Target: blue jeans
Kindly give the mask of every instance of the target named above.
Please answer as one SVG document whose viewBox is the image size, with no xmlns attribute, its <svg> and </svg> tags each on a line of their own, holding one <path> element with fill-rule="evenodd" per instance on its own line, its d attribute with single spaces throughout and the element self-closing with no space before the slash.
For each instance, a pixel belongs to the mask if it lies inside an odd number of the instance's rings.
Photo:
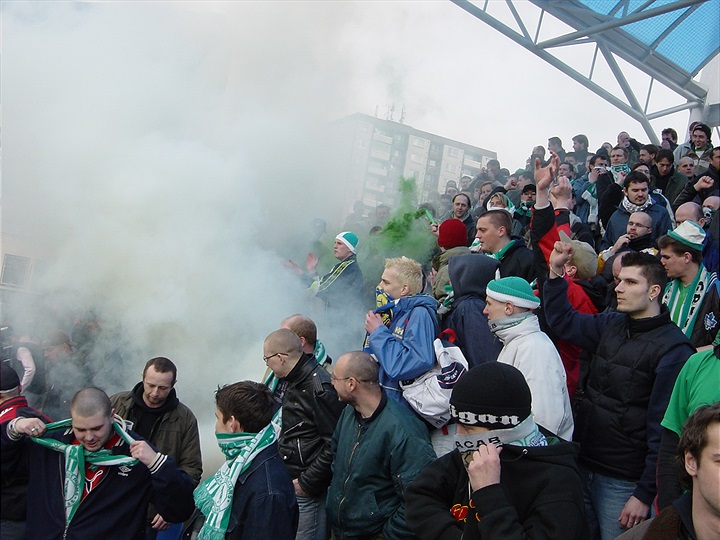
<svg viewBox="0 0 720 540">
<path fill-rule="evenodd" d="M 299 511 L 299 519 L 296 540 L 326 540 L 328 535 L 327 516 L 325 507 L 326 493 L 323 493 L 316 497 L 309 497 L 297 496 Z"/>
<path fill-rule="evenodd" d="M 624 506 L 633 493 L 636 487 L 636 483 L 610 477 L 593 472 L 582 466 L 580 468 L 583 479 L 584 500 L 586 517 L 591 533 L 591 539 L 613 540 L 619 535 L 623 533 L 628 529 L 622 528 L 618 520 Z"/>
<path fill-rule="evenodd" d="M 183 523 L 178 523 L 174 524 L 171 524 L 167 530 L 161 531 L 147 527 L 146 532 L 146 540 L 179 540 L 183 530 Z"/>
</svg>

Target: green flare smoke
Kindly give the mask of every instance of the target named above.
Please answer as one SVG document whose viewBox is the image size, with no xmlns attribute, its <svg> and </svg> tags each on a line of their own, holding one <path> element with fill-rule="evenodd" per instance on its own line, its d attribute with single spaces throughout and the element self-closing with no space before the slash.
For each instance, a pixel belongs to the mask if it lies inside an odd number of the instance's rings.
<svg viewBox="0 0 720 540">
<path fill-rule="evenodd" d="M 379 234 L 368 239 L 369 248 L 382 258 L 384 263 L 384 258 L 398 257 L 403 255 L 416 260 L 424 265 L 429 261 L 433 252 L 437 245 L 436 237 L 430 232 L 429 221 L 430 217 L 426 211 L 417 209 L 417 188 L 414 178 L 401 178 L 399 184 L 400 201 L 397 209 L 391 214 L 391 218 L 383 228 Z"/>
</svg>

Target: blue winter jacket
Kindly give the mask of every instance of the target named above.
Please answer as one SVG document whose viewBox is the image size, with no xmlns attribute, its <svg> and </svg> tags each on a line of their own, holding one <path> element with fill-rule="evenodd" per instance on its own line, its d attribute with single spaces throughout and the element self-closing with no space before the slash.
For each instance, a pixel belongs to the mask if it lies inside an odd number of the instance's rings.
<svg viewBox="0 0 720 540">
<path fill-rule="evenodd" d="M 390 398 L 411 408 L 404 399 L 399 385 L 400 381 L 410 380 L 419 377 L 431 369 L 436 361 L 433 342 L 439 332 L 436 314 L 437 302 L 433 297 L 425 295 L 414 295 L 401 298 L 376 310 L 379 314 L 392 308 L 392 320 L 390 327 L 380 326 L 369 335 L 369 351 L 376 356 L 380 366 L 380 382 Z"/>
</svg>

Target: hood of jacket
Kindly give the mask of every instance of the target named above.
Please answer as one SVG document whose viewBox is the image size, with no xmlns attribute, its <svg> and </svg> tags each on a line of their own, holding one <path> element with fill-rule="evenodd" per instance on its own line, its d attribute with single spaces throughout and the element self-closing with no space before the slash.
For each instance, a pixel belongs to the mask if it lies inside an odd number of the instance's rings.
<svg viewBox="0 0 720 540">
<path fill-rule="evenodd" d="M 480 296 L 484 300 L 486 296 L 486 287 L 489 281 L 495 279 L 497 269 L 499 268 L 500 262 L 494 258 L 480 254 L 470 254 L 466 255 L 461 255 L 451 258 L 448 263 L 448 268 L 450 280 L 453 288 L 455 299 L 472 294 Z"/>
<path fill-rule="evenodd" d="M 438 254 L 433 260 L 433 267 L 437 269 L 445 265 L 447 265 L 449 260 L 454 257 L 471 253 L 468 246 L 458 246 L 456 247 L 450 248 Z"/>
</svg>

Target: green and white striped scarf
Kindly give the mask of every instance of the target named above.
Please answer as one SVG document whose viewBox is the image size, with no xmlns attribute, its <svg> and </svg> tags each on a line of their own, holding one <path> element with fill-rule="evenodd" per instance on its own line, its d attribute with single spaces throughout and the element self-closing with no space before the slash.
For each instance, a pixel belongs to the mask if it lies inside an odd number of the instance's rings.
<svg viewBox="0 0 720 540">
<path fill-rule="evenodd" d="M 215 433 L 218 443 L 227 460 L 213 476 L 198 486 L 194 492 L 194 499 L 197 507 L 206 518 L 197 540 L 224 540 L 228 526 L 231 513 L 235 484 L 239 476 L 250 467 L 254 458 L 263 450 L 276 441 L 277 436 L 271 422 L 258 433 Z"/>
<path fill-rule="evenodd" d="M 667 306 L 671 314 L 671 318 L 680 328 L 687 337 L 691 337 L 698 314 L 706 293 L 716 279 L 716 274 L 710 272 L 701 264 L 697 273 L 693 281 L 689 286 L 682 305 L 680 305 L 681 291 L 681 283 L 679 279 L 674 279 L 667 285 L 664 293 L 662 302 Z"/>
<path fill-rule="evenodd" d="M 53 438 L 31 437 L 31 440 L 40 445 L 52 450 L 63 453 L 65 457 L 65 478 L 63 487 L 65 504 L 66 526 L 70 524 L 81 502 L 84 487 L 85 475 L 85 462 L 89 463 L 95 466 L 107 466 L 120 465 L 135 466 L 139 461 L 126 455 L 113 455 L 111 450 L 105 448 L 95 452 L 86 451 L 81 444 L 67 444 Z M 135 441 L 126 431 L 124 420 L 116 415 L 112 425 L 115 432 L 128 444 Z M 63 430 L 72 426 L 72 419 L 55 422 L 46 425 L 46 433 L 53 431 Z"/>
</svg>

